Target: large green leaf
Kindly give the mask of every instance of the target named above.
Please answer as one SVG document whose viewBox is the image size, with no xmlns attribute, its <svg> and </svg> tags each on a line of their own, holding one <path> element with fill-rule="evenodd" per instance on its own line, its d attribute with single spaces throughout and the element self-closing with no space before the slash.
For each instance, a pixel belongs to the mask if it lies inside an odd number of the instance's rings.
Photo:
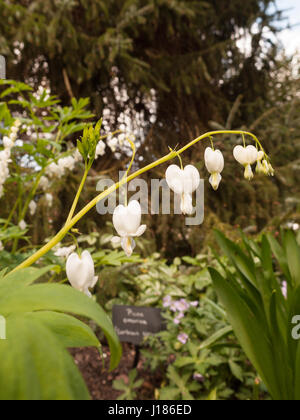
<svg viewBox="0 0 300 420">
<path fill-rule="evenodd" d="M 30 285 L 40 278 L 45 274 L 50 271 L 53 266 L 48 266 L 40 269 L 32 267 L 29 267 L 22 270 L 10 273 L 4 277 L 0 279 L 0 295 L 6 293 L 10 290 L 14 290 L 20 287 L 25 287 Z"/>
<path fill-rule="evenodd" d="M 22 315 L 29 320 L 37 320 L 47 327 L 60 341 L 65 348 L 86 347 L 100 347 L 99 341 L 91 329 L 83 322 L 72 316 L 56 312 L 44 311 L 34 312 Z"/>
<path fill-rule="evenodd" d="M 273 236 L 269 234 L 267 237 L 269 243 L 271 247 L 272 251 L 278 262 L 287 282 L 291 284 L 292 279 L 290 273 L 287 261 L 287 258 L 284 250 L 278 242 Z"/>
<path fill-rule="evenodd" d="M 56 336 L 44 325 L 36 319 L 20 315 L 7 317 L 7 340 L 0 340 L 0 400 L 89 400 L 89 394 L 85 384 L 75 364 L 70 356 Z"/>
</svg>

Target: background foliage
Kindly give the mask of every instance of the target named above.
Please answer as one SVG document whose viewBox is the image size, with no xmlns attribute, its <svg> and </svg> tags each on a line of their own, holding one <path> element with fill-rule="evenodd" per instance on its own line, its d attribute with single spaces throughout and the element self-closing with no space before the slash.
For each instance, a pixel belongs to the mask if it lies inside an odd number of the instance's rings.
<svg viewBox="0 0 300 420">
<path fill-rule="evenodd" d="M 165 297 L 201 302 L 198 307 L 191 307 L 179 324 L 175 323 L 172 310 L 166 309 L 167 330 L 147 344 L 143 357 L 151 371 L 163 370 L 164 377 L 154 397 L 172 399 L 243 399 L 270 398 L 265 385 L 273 398 L 299 398 L 298 369 L 299 349 L 290 341 L 288 316 L 298 308 L 298 274 L 299 248 L 291 232 L 283 235 L 282 247 L 275 240 L 280 227 L 299 228 L 300 216 L 300 140 L 299 65 L 296 57 L 286 57 L 276 38 L 281 13 L 272 11 L 273 0 L 253 0 L 242 3 L 238 0 L 125 0 L 0 0 L 0 53 L 7 57 L 7 76 L 19 82 L 1 82 L 0 105 L 1 135 L 7 135 L 17 115 L 22 121 L 4 194 L 1 199 L 0 240 L 5 249 L 0 249 L 0 264 L 12 269 L 62 226 L 82 175 L 82 162 L 53 179 L 45 191 L 38 182 L 50 165 L 74 155 L 76 141 L 86 122 L 103 117 L 103 128 L 107 132 L 120 128 L 127 129 L 136 135 L 137 152 L 136 167 L 151 162 L 168 151 L 168 146 L 174 147 L 210 129 L 246 129 L 255 132 L 271 155 L 277 175 L 270 180 L 257 175 L 251 185 L 242 178 L 242 171 L 233 160 L 232 149 L 241 139 L 226 137 L 215 145 L 224 151 L 226 164 L 222 186 L 216 194 L 206 184 L 205 197 L 205 223 L 199 227 L 186 227 L 182 218 L 169 216 L 148 216 L 147 240 L 139 242 L 139 254 L 129 258 L 109 246 L 113 226 L 95 212 L 79 223 L 79 246 L 92 252 L 100 278 L 96 299 L 109 311 L 114 303 L 163 306 Z M 96 303 L 88 305 L 85 297 L 69 288 L 56 284 L 31 285 L 35 276 L 24 272 L 24 287 L 14 290 L 17 277 L 8 285 L 4 271 L 0 276 L 0 313 L 7 316 L 10 331 L 22 331 L 22 335 L 14 334 L 16 352 L 10 353 L 5 343 L 1 342 L 0 386 L 11 370 L 10 380 L 1 386 L 0 396 L 30 399 L 89 398 L 88 391 L 66 350 L 68 346 L 100 345 L 99 341 L 91 329 L 76 318 L 61 314 L 63 310 L 98 321 L 113 348 L 113 366 L 120 356 L 120 349 L 110 323 Z M 117 178 L 117 172 L 128 163 L 130 150 L 119 145 L 116 150 L 107 147 L 106 154 L 95 162 L 79 202 L 80 207 L 95 195 L 96 183 L 101 176 Z M 65 258 L 53 250 L 41 262 L 48 272 L 36 272 L 36 280 L 46 283 L 66 283 Z M 204 146 L 200 145 L 184 155 L 184 162 L 194 164 L 207 177 L 203 161 Z M 117 380 L 115 387 L 125 392 L 122 398 L 134 397 L 141 382 L 134 370 L 130 375 L 129 387 Z M 264 333 L 248 333 L 243 322 L 237 325 L 233 320 L 251 316 L 254 312 Z M 46 368 L 32 379 L 32 370 L 27 368 L 27 354 L 34 354 L 38 364 Z M 280 354 L 273 354 L 273 346 L 288 354 L 289 376 L 281 369 L 273 373 L 272 366 L 285 364 Z M 226 233 L 233 242 L 219 234 L 219 249 L 211 228 L 217 228 Z M 258 235 L 258 241 L 240 240 L 239 228 L 249 235 Z M 152 171 L 150 177 L 163 178 L 165 167 Z M 281 288 L 283 281 L 288 282 L 288 299 L 284 299 Z M 189 339 L 185 344 L 177 340 L 181 332 L 188 332 Z M 36 213 L 30 214 L 29 204 L 34 199 L 38 205 Z M 53 194 L 52 207 L 45 199 L 45 192 Z M 220 254 L 220 247 L 226 256 L 215 258 L 212 249 Z M 40 363 L 40 354 L 47 354 L 47 364 Z M 45 338 L 36 344 L 32 332 Z M 235 290 L 221 288 L 230 280 Z M 55 368 L 57 354 L 65 362 Z M 261 231 L 274 232 L 273 236 L 260 236 Z M 42 387 L 28 387 L 28 383 L 39 384 L 42 379 Z M 219 295 L 219 300 L 212 286 L 211 276 Z M 25 219 L 28 225 L 23 229 L 19 224 Z M 273 330 L 278 318 L 281 329 Z M 73 245 L 69 236 L 63 245 Z M 55 387 L 58 376 L 63 387 Z M 266 384 L 260 382 L 254 366 Z M 244 299 L 244 307 L 239 307 L 240 298 Z M 266 348 L 256 348 L 256 343 Z"/>
<path fill-rule="evenodd" d="M 176 255 L 194 254 L 211 239 L 208 235 L 211 226 L 216 224 L 230 232 L 236 224 L 252 232 L 260 230 L 270 224 L 276 226 L 284 217 L 289 220 L 299 205 L 299 159 L 299 110 L 297 64 L 284 57 L 275 36 L 282 16 L 280 12 L 271 12 L 272 0 L 250 0 L 241 8 L 240 1 L 210 0 L 205 1 L 179 0 L 127 0 L 20 1 L 0 1 L 1 20 L 0 24 L 1 52 L 7 55 L 9 77 L 24 80 L 37 88 L 42 84 L 59 97 L 63 105 L 69 104 L 71 97 L 91 97 L 91 109 L 98 117 L 104 113 L 104 128 L 113 129 L 131 119 L 130 128 L 136 133 L 139 145 L 138 154 L 144 164 L 167 152 L 167 147 L 181 143 L 213 127 L 242 128 L 254 130 L 265 142 L 276 164 L 277 174 L 275 180 L 261 183 L 260 177 L 250 186 L 244 182 L 231 156 L 231 150 L 238 139 L 229 139 L 220 147 L 228 153 L 224 175 L 226 182 L 217 194 L 206 188 L 206 220 L 201 229 L 182 231 L 180 220 L 166 217 L 152 219 L 150 232 L 156 246 L 172 258 Z M 116 170 L 123 167 L 128 155 L 108 152 L 95 168 L 96 173 L 116 174 Z M 186 159 L 197 165 L 204 175 L 202 146 L 186 153 Z M 73 189 L 66 190 L 63 182 L 56 191 L 67 200 Z M 162 176 L 164 168 L 158 168 L 151 176 Z M 177 244 L 171 249 L 166 245 L 171 242 Z M 91 191 L 95 191 L 95 184 L 91 183 Z"/>
</svg>

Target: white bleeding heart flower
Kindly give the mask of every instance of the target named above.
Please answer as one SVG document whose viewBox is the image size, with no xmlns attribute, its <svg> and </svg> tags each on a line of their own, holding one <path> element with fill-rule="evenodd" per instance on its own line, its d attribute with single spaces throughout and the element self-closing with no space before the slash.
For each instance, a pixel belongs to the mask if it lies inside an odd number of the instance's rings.
<svg viewBox="0 0 300 420">
<path fill-rule="evenodd" d="M 147 226 L 145 225 L 141 225 L 141 220 L 142 212 L 141 207 L 138 201 L 134 200 L 129 203 L 128 206 L 119 205 L 115 210 L 113 216 L 113 223 L 116 230 L 119 236 L 112 237 L 112 242 L 115 244 L 121 244 L 121 245 L 127 256 L 131 256 L 136 245 L 135 241 L 132 239 L 135 237 L 139 237 L 145 233 Z"/>
<path fill-rule="evenodd" d="M 268 174 L 269 176 L 273 176 L 275 175 L 275 171 L 271 164 L 272 163 L 268 163 Z"/>
<path fill-rule="evenodd" d="M 251 165 L 255 163 L 257 161 L 258 157 L 258 152 L 256 148 L 252 145 L 245 147 L 239 145 L 235 147 L 233 154 L 234 154 L 234 158 L 242 165 L 245 167 L 245 171 L 244 175 L 247 180 L 252 180 L 254 176 L 252 170 Z"/>
<path fill-rule="evenodd" d="M 266 175 L 270 176 L 274 176 L 275 172 L 275 171 L 271 164 L 265 159 L 262 162 L 262 173 L 264 173 Z"/>
<path fill-rule="evenodd" d="M 95 272 L 94 263 L 90 253 L 86 249 L 80 257 L 77 253 L 73 253 L 68 257 L 66 265 L 66 273 L 71 286 L 78 290 L 90 297 L 92 296 L 89 289 L 95 287 L 99 277 L 95 276 Z"/>
<path fill-rule="evenodd" d="M 212 186 L 214 190 L 217 190 L 222 179 L 221 172 L 223 171 L 224 167 L 224 158 L 222 152 L 219 150 L 213 150 L 212 148 L 208 147 L 205 151 L 205 164 L 208 171 L 211 175 L 209 181 Z"/>
<path fill-rule="evenodd" d="M 200 183 L 200 176 L 198 170 L 192 165 L 187 165 L 184 169 L 180 169 L 177 165 L 172 165 L 167 168 L 166 174 L 166 180 L 170 189 L 176 194 L 181 196 L 181 210 L 183 214 L 192 214 L 194 210 L 192 203 L 192 193 L 197 190 Z"/>
<path fill-rule="evenodd" d="M 263 167 L 262 160 L 264 158 L 265 154 L 263 151 L 259 151 L 258 154 L 257 161 L 256 172 L 260 174 L 265 172 Z"/>
<path fill-rule="evenodd" d="M 265 158 L 262 162 L 262 170 L 265 175 L 269 175 L 269 165 L 266 159 Z"/>
</svg>

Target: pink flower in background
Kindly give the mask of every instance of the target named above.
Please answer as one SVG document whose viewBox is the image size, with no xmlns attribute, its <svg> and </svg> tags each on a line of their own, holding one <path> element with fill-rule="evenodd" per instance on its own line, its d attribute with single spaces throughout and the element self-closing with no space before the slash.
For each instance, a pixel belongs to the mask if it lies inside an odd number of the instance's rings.
<svg viewBox="0 0 300 420">
<path fill-rule="evenodd" d="M 189 337 L 186 333 L 183 333 L 179 334 L 177 338 L 179 342 L 183 343 L 181 344 L 186 344 L 189 338 Z"/>
<path fill-rule="evenodd" d="M 281 289 L 283 295 L 285 299 L 287 299 L 288 291 L 287 286 L 287 282 L 285 281 L 283 281 Z"/>
<path fill-rule="evenodd" d="M 193 378 L 196 381 L 200 383 L 203 383 L 205 381 L 205 377 L 203 375 L 198 373 L 194 373 Z"/>
<path fill-rule="evenodd" d="M 181 319 L 183 319 L 185 315 L 184 314 L 183 312 L 180 312 L 176 317 L 174 320 L 174 323 L 177 325 L 179 325 L 181 321 Z"/>
<path fill-rule="evenodd" d="M 173 301 L 170 295 L 166 295 L 168 296 L 164 297 L 163 302 L 163 307 L 167 308 L 171 306 L 173 302 Z"/>
</svg>

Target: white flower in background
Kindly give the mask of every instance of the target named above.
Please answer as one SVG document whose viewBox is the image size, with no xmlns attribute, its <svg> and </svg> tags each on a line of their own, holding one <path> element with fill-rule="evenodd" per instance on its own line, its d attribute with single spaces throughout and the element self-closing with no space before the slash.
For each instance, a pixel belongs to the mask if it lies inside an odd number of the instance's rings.
<svg viewBox="0 0 300 420">
<path fill-rule="evenodd" d="M 49 188 L 49 180 L 46 176 L 42 176 L 39 183 L 39 187 L 45 191 L 46 190 Z"/>
<path fill-rule="evenodd" d="M 53 195 L 49 193 L 48 192 L 45 196 L 45 198 L 49 207 L 52 207 L 53 201 Z"/>
<path fill-rule="evenodd" d="M 116 152 L 117 148 L 119 144 L 119 142 L 118 138 L 114 137 L 108 137 L 107 140 L 107 144 L 109 148 L 110 148 L 113 153 Z"/>
<path fill-rule="evenodd" d="M 68 258 L 71 253 L 77 248 L 75 247 L 77 246 L 73 245 L 69 247 L 59 247 L 54 254 L 55 256 L 64 258 Z"/>
<path fill-rule="evenodd" d="M 217 190 L 222 179 L 221 172 L 223 171 L 224 167 L 224 158 L 222 152 L 219 150 L 213 150 L 212 148 L 208 147 L 205 151 L 205 164 L 208 171 L 211 175 L 209 181 L 214 190 Z"/>
<path fill-rule="evenodd" d="M 118 136 L 119 146 L 122 147 L 124 146 L 124 143 L 126 139 L 126 135 L 123 133 Z"/>
<path fill-rule="evenodd" d="M 181 210 L 183 214 L 192 214 L 194 210 L 192 202 L 192 194 L 198 187 L 200 183 L 200 176 L 198 170 L 194 166 L 190 165 L 186 166 L 184 169 L 180 169 L 177 165 L 170 165 L 166 172 L 166 180 L 170 189 L 176 194 L 181 196 Z"/>
<path fill-rule="evenodd" d="M 11 162 L 10 158 L 11 154 L 11 150 L 7 148 L 7 149 L 2 150 L 0 153 L 0 161 L 4 163 L 8 163 Z"/>
<path fill-rule="evenodd" d="M 300 227 L 299 223 L 289 222 L 288 221 L 287 226 L 288 228 L 293 230 L 296 231 L 300 229 Z"/>
<path fill-rule="evenodd" d="M 27 223 L 23 220 L 22 219 L 19 223 L 19 225 L 18 225 L 21 230 L 25 230 L 27 227 Z"/>
<path fill-rule="evenodd" d="M 3 187 L 6 181 L 9 176 L 9 164 L 11 161 L 10 156 L 11 158 L 11 150 L 13 147 L 17 136 L 16 132 L 17 133 L 19 129 L 18 120 L 17 120 L 14 125 L 11 129 L 9 136 L 4 136 L 3 139 L 3 144 L 4 148 L 5 149 L 0 152 L 0 199 L 3 195 L 4 189 Z"/>
<path fill-rule="evenodd" d="M 35 201 L 33 199 L 29 204 L 30 215 L 32 216 L 36 213 L 37 205 Z"/>
<path fill-rule="evenodd" d="M 98 142 L 96 149 L 96 156 L 95 154 L 96 160 L 99 156 L 103 156 L 105 153 L 106 145 L 102 140 Z"/>
<path fill-rule="evenodd" d="M 11 149 L 13 147 L 14 143 L 12 139 L 10 137 L 4 136 L 3 139 L 3 145 L 5 149 Z"/>
<path fill-rule="evenodd" d="M 115 210 L 113 216 L 113 223 L 116 230 L 119 236 L 112 237 L 112 242 L 115 244 L 121 244 L 121 245 L 127 256 L 131 256 L 136 245 L 135 240 L 134 242 L 133 237 L 138 237 L 144 234 L 146 230 L 146 225 L 141 225 L 141 218 L 142 212 L 141 207 L 138 201 L 134 200 L 129 203 L 128 206 L 119 205 Z"/>
<path fill-rule="evenodd" d="M 67 169 L 71 171 L 74 169 L 76 162 L 75 158 L 71 156 L 67 156 L 58 160 L 58 163 L 52 162 L 46 169 L 46 174 L 51 177 L 61 177 L 65 174 L 65 170 Z"/>
<path fill-rule="evenodd" d="M 2 241 L 0 241 L 0 251 L 3 251 L 4 249 L 4 247 Z"/>
<path fill-rule="evenodd" d="M 233 153 L 235 158 L 239 163 L 245 167 L 245 171 L 244 175 L 247 180 L 252 180 L 254 176 L 252 170 L 251 165 L 257 162 L 258 157 L 258 153 L 257 148 L 252 145 L 250 145 L 246 147 L 240 146 L 236 146 Z"/>
<path fill-rule="evenodd" d="M 263 157 L 264 159 L 265 153 L 263 151 L 259 151 L 258 153 L 257 160 L 256 172 L 260 174 L 263 173 L 264 173 L 264 168 L 262 163 Z"/>
<path fill-rule="evenodd" d="M 9 135 L 4 137 L 3 142 L 4 147 L 7 148 L 11 149 L 14 145 L 15 141 L 16 141 L 18 132 L 20 128 L 21 124 L 20 120 L 15 120 L 15 121 L 12 127 L 11 127 Z"/>
<path fill-rule="evenodd" d="M 80 257 L 77 253 L 73 253 L 68 257 L 66 265 L 66 273 L 71 286 L 78 290 L 90 297 L 92 296 L 89 289 L 95 287 L 99 277 L 95 276 L 95 272 L 94 263 L 90 253 L 88 251 L 84 251 Z"/>
<path fill-rule="evenodd" d="M 80 162 L 83 159 L 81 154 L 80 153 L 78 149 L 76 149 L 74 154 L 73 156 L 76 163 Z"/>
<path fill-rule="evenodd" d="M 74 157 L 70 156 L 69 156 L 59 159 L 58 164 L 61 167 L 68 170 L 73 171 L 75 167 L 76 162 L 75 161 Z"/>
<path fill-rule="evenodd" d="M 59 169 L 60 170 L 58 166 L 55 162 L 52 162 L 46 169 L 46 174 L 50 177 L 61 176 L 62 174 L 63 173 L 59 173 Z"/>
</svg>

